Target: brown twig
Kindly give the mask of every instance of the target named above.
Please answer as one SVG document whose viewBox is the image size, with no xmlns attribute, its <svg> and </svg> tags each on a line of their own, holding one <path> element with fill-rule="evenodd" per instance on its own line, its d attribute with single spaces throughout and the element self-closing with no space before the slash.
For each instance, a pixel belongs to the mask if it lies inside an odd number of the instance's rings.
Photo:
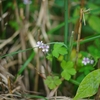
<svg viewBox="0 0 100 100">
<path fill-rule="evenodd" d="M 8 89 L 10 94 L 12 94 L 11 83 L 10 77 L 9 76 L 7 77 L 8 83 Z"/>
<path fill-rule="evenodd" d="M 1 44 L 0 45 L 0 49 L 4 48 L 3 47 L 11 42 L 12 42 L 13 39 L 19 34 L 19 30 L 17 31 L 9 38 Z"/>
<path fill-rule="evenodd" d="M 39 77 L 38 72 L 37 73 L 36 71 L 35 82 L 34 87 L 34 91 L 38 91 L 38 87 Z M 37 71 L 40 71 L 39 70 L 39 64 L 40 66 L 39 61 L 39 50 L 36 57 L 36 65 L 37 63 L 36 67 Z"/>
<path fill-rule="evenodd" d="M 78 56 L 80 45 L 80 40 L 81 34 L 82 24 L 83 16 L 84 12 L 82 6 L 83 8 L 83 1 L 85 0 L 81 0 L 81 4 L 80 13 L 80 17 L 79 18 L 77 26 L 78 25 L 77 29 L 78 28 L 76 32 L 78 34 L 77 41 L 76 52 L 75 65 L 75 70 L 76 68 Z"/>
</svg>

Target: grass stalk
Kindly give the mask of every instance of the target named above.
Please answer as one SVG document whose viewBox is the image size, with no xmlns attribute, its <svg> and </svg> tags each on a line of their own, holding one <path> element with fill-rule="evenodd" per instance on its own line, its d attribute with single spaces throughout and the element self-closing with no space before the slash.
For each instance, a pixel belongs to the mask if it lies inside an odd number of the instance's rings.
<svg viewBox="0 0 100 100">
<path fill-rule="evenodd" d="M 88 42 L 93 41 L 96 39 L 99 39 L 100 38 L 100 34 L 96 34 L 96 35 L 89 36 L 79 41 L 81 43 L 79 44 L 84 44 Z M 77 44 L 77 42 L 73 42 L 75 43 L 72 45 L 76 46 Z"/>
<path fill-rule="evenodd" d="M 52 34 L 61 28 L 65 26 L 65 22 L 63 22 L 53 28 L 46 33 L 48 34 Z M 72 22 L 78 19 L 80 17 L 71 17 L 68 21 L 68 23 Z"/>
<path fill-rule="evenodd" d="M 73 48 L 74 38 L 74 31 L 72 31 L 69 42 L 69 51 L 68 56 L 68 60 L 70 60 L 71 53 Z"/>
<path fill-rule="evenodd" d="M 64 0 L 64 7 L 65 19 L 65 29 L 64 38 L 64 42 L 67 46 L 68 38 L 68 0 Z"/>
<path fill-rule="evenodd" d="M 25 62 L 23 66 L 22 64 L 22 66 L 19 70 L 17 74 L 17 76 L 21 75 L 24 70 L 25 70 L 27 66 L 31 61 L 35 55 L 34 51 L 33 50 L 29 57 Z"/>
</svg>

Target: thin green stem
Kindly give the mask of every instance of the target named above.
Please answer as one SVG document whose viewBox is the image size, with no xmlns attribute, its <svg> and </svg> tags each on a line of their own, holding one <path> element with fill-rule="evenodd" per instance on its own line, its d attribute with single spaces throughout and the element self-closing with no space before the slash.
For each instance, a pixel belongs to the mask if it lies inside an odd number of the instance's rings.
<svg viewBox="0 0 100 100">
<path fill-rule="evenodd" d="M 83 44 L 94 40 L 100 38 L 100 34 L 95 34 L 97 35 L 93 35 L 86 38 L 80 41 L 80 44 Z M 0 57 L 1 58 L 9 56 L 12 56 L 19 53 L 24 52 L 31 50 L 35 48 L 38 48 L 36 47 L 32 48 L 29 48 L 24 50 L 20 50 L 15 52 L 12 52 L 8 54 L 2 55 Z M 67 48 L 68 50 L 68 47 L 62 42 L 51 42 L 46 44 L 51 44 L 49 45 L 53 44 L 58 43 L 56 44 L 61 44 Z M 74 42 L 73 45 L 76 46 L 77 42 Z"/>
<path fill-rule="evenodd" d="M 17 74 L 17 76 L 21 75 L 24 70 L 25 70 L 27 66 L 31 61 L 35 55 L 34 51 L 33 50 L 29 57 L 24 64 L 23 66 L 22 64 L 22 66 L 19 70 Z"/>
<path fill-rule="evenodd" d="M 100 34 L 95 34 L 97 35 L 93 35 L 86 38 L 80 41 L 80 44 L 83 44 L 94 40 L 98 38 L 100 38 Z M 78 42 L 74 42 L 73 46 L 74 44 L 74 47 L 77 43 Z"/>
<path fill-rule="evenodd" d="M 68 34 L 68 0 L 64 0 L 64 7 L 65 19 L 65 31 L 64 38 L 64 42 L 67 46 Z"/>
<path fill-rule="evenodd" d="M 59 24 L 47 32 L 47 34 L 52 34 L 56 31 L 65 26 L 65 22 L 63 22 Z M 68 23 L 72 22 L 78 19 L 80 17 L 76 16 L 78 17 L 71 17 L 68 21 Z"/>
<path fill-rule="evenodd" d="M 73 79 L 70 79 L 69 81 L 74 84 L 78 86 L 79 86 L 80 83 L 77 81 Z"/>
<path fill-rule="evenodd" d="M 65 24 L 63 21 L 62 23 L 61 23 L 49 31 L 48 30 L 47 34 L 51 34 L 63 27 Z"/>
<path fill-rule="evenodd" d="M 62 42 L 51 42 L 46 44 L 52 45 L 50 44 L 56 44 L 54 43 L 58 44 L 61 44 L 68 49 L 68 47 Z"/>
<path fill-rule="evenodd" d="M 11 56 L 19 53 L 28 51 L 34 49 L 32 48 L 28 48 L 28 49 L 16 51 L 15 52 L 11 52 L 11 53 L 0 56 L 0 58 Z M 35 48 L 35 47 L 34 46 L 34 48 Z"/>
<path fill-rule="evenodd" d="M 68 56 L 68 60 L 70 60 L 71 53 L 73 48 L 74 38 L 74 31 L 72 31 L 71 36 L 69 42 L 69 51 Z"/>
</svg>

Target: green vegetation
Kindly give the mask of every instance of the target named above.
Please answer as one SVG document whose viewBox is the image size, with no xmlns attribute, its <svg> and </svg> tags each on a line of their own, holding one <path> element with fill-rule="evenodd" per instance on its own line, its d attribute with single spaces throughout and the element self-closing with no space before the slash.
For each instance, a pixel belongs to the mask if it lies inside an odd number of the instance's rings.
<svg viewBox="0 0 100 100">
<path fill-rule="evenodd" d="M 67 100 L 67 97 L 74 99 L 72 100 L 87 99 L 91 99 L 100 100 L 100 92 L 99 94 L 100 88 L 100 58 L 100 0 L 95 0 L 95 2 L 92 0 L 85 1 L 87 0 L 1 0 L 0 5 L 0 27 L 0 68 L 0 100 L 15 100 L 13 99 L 20 100 L 31 100 L 29 99 L 35 100 L 49 100 L 59 98 L 63 100 L 64 96 Z"/>
</svg>

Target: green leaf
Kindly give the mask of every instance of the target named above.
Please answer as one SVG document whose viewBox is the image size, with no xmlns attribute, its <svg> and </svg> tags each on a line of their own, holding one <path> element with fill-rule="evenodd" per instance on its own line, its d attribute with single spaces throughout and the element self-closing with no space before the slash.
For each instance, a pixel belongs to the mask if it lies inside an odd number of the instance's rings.
<svg viewBox="0 0 100 100">
<path fill-rule="evenodd" d="M 92 15 L 91 18 L 90 16 L 88 22 L 91 27 L 97 32 L 100 33 L 100 18 L 96 16 Z"/>
<path fill-rule="evenodd" d="M 57 85 L 57 86 L 61 84 L 61 81 L 58 76 L 55 76 L 53 77 L 55 85 Z"/>
<path fill-rule="evenodd" d="M 57 50 L 53 50 L 52 53 L 53 56 L 57 58 L 59 57 L 59 53 L 57 52 L 55 51 Z"/>
<path fill-rule="evenodd" d="M 93 57 L 98 58 L 100 57 L 100 50 L 98 50 L 94 45 L 93 47 L 92 45 L 88 47 L 88 50 Z"/>
<path fill-rule="evenodd" d="M 100 69 L 93 71 L 86 76 L 82 81 L 80 84 L 75 97 L 74 96 L 74 100 L 76 100 L 87 97 L 94 96 L 92 95 L 96 94 L 97 91 L 100 83 Z"/>
<path fill-rule="evenodd" d="M 67 62 L 63 60 L 61 63 L 61 66 L 63 70 L 61 74 L 61 75 L 64 79 L 69 80 L 71 77 L 71 75 L 75 75 L 76 72 L 74 68 L 72 67 L 74 66 L 73 62 L 69 61 Z"/>
<path fill-rule="evenodd" d="M 60 44 L 55 44 L 53 48 L 52 55 L 57 58 L 60 56 L 58 55 L 64 55 L 68 53 L 66 48 L 62 46 L 64 45 Z"/>
<path fill-rule="evenodd" d="M 62 77 L 67 80 L 70 80 L 71 76 L 65 69 L 61 74 Z"/>
<path fill-rule="evenodd" d="M 80 68 L 79 72 L 82 72 L 86 75 L 90 73 L 90 71 L 94 70 L 94 67 L 90 65 L 85 65 L 87 66 L 82 66 L 84 67 Z"/>
<path fill-rule="evenodd" d="M 74 68 L 70 68 L 68 71 L 70 75 L 75 75 L 76 73 L 75 69 Z"/>
<path fill-rule="evenodd" d="M 95 39 L 94 43 L 99 50 L 100 50 L 100 45 L 99 42 L 100 44 L 100 39 Z"/>
<path fill-rule="evenodd" d="M 54 45 L 54 49 L 56 50 L 60 48 L 61 46 L 62 48 L 62 44 L 58 44 L 56 42 Z"/>
<path fill-rule="evenodd" d="M 91 12 L 90 13 L 94 14 L 98 15 L 96 14 L 100 14 L 100 7 L 97 5 L 93 3 L 88 2 L 90 3 L 88 3 L 88 8 L 93 9 L 89 11 Z"/>
<path fill-rule="evenodd" d="M 59 54 L 63 55 L 67 54 L 66 48 L 64 47 L 62 47 L 58 50 Z"/>
<path fill-rule="evenodd" d="M 67 63 L 64 59 L 61 63 L 61 67 L 64 69 L 68 68 L 72 68 L 74 64 L 72 61 L 69 61 Z"/>
<path fill-rule="evenodd" d="M 48 76 L 44 82 L 45 82 L 45 83 L 50 89 L 54 89 L 56 87 L 61 84 L 61 81 L 58 76 Z"/>
</svg>

